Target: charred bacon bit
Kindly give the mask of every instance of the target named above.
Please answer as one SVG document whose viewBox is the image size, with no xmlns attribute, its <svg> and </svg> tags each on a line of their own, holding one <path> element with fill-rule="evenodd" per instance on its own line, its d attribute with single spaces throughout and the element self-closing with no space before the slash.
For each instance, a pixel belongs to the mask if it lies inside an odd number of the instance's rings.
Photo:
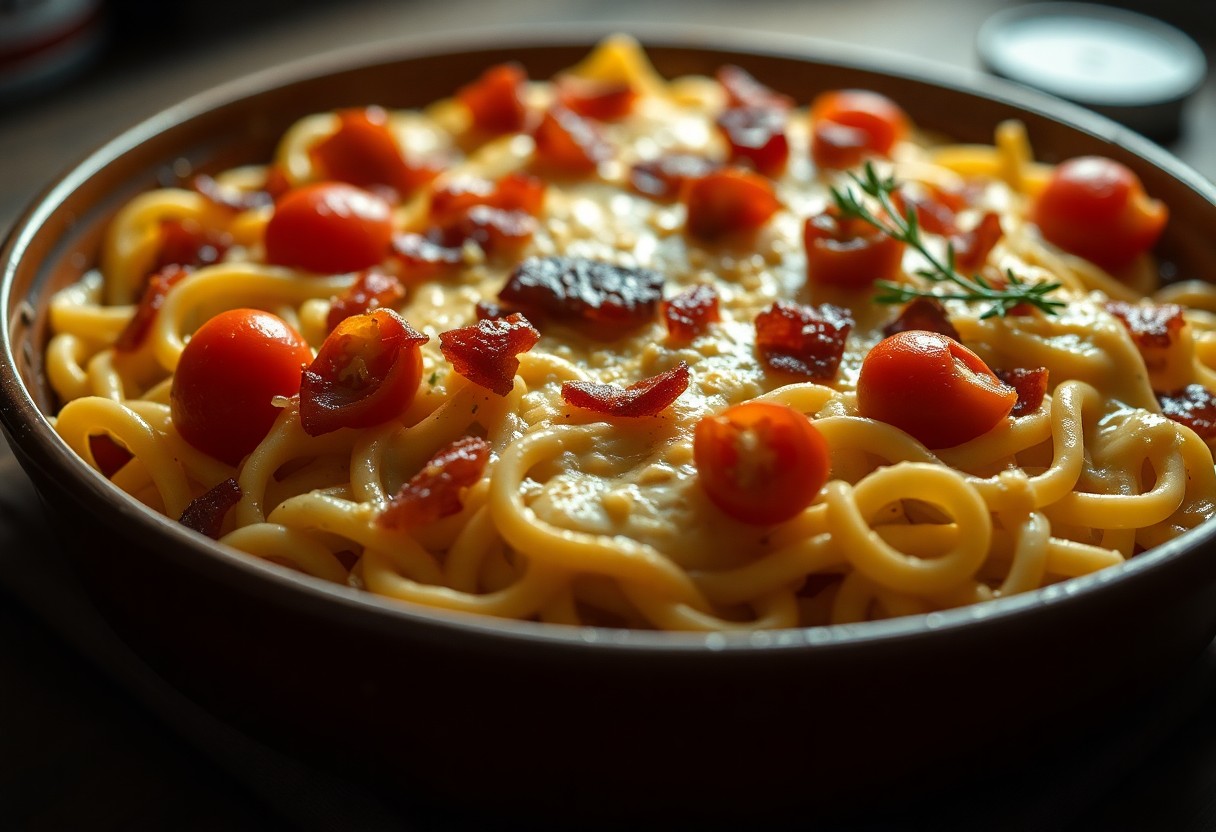
<svg viewBox="0 0 1216 832">
<path fill-rule="evenodd" d="M 1204 440 L 1216 438 L 1216 397 L 1201 384 L 1191 384 L 1181 390 L 1170 393 L 1160 393 L 1156 394 L 1165 416 L 1190 428 Z"/>
<path fill-rule="evenodd" d="M 516 268 L 499 294 L 499 300 L 512 307 L 565 323 L 596 339 L 611 340 L 654 319 L 661 301 L 664 277 L 649 269 L 626 267 L 588 258 L 552 256 L 528 258 Z"/>
<path fill-rule="evenodd" d="M 992 250 L 1004 235 L 998 215 L 994 212 L 986 212 L 976 226 L 968 231 L 954 234 L 951 238 L 955 253 L 957 267 L 966 273 L 974 273 L 983 266 Z"/>
<path fill-rule="evenodd" d="M 339 126 L 337 130 L 309 148 L 309 156 L 327 179 L 344 182 L 366 189 L 382 186 L 390 188 L 400 197 L 406 197 L 439 175 L 440 169 L 435 163 L 411 164 L 405 157 L 390 129 L 388 115 L 384 109 L 375 106 L 362 109 L 349 109 L 338 112 Z"/>
<path fill-rule="evenodd" d="M 105 434 L 88 436 L 88 441 L 90 452 L 99 472 L 109 480 L 134 457 L 132 453 L 109 436 Z"/>
<path fill-rule="evenodd" d="M 719 299 L 715 290 L 710 285 L 700 284 L 688 288 L 671 299 L 662 301 L 662 312 L 670 336 L 674 341 L 683 342 L 691 340 L 705 331 L 710 323 L 720 321 Z"/>
<path fill-rule="evenodd" d="M 781 206 L 773 190 L 772 182 L 759 174 L 740 168 L 726 168 L 692 181 L 682 194 L 687 208 L 686 229 L 693 236 L 706 241 L 716 241 L 732 235 L 754 232 L 764 225 Z"/>
<path fill-rule="evenodd" d="M 592 122 L 559 105 L 550 108 L 545 114 L 533 134 L 537 162 L 546 169 L 568 174 L 584 175 L 594 173 L 599 163 L 612 157 L 612 149 Z"/>
<path fill-rule="evenodd" d="M 161 221 L 159 228 L 161 237 L 158 254 L 150 274 L 160 273 L 170 266 L 194 268 L 210 265 L 221 260 L 231 244 L 231 237 L 226 233 L 205 229 L 196 221 L 191 219 L 171 219 Z"/>
<path fill-rule="evenodd" d="M 1018 397 L 1010 415 L 1018 418 L 1038 411 L 1046 393 L 1049 375 L 1047 369 L 1041 367 L 1034 369 L 1019 368 L 994 370 L 995 375 L 1006 385 L 1013 388 L 1017 393 Z"/>
<path fill-rule="evenodd" d="M 231 508 L 238 504 L 242 496 L 242 491 L 236 479 L 230 477 L 204 493 L 190 502 L 178 520 L 181 524 L 212 539 L 219 539 L 225 516 Z"/>
<path fill-rule="evenodd" d="M 715 77 L 726 93 L 728 108 L 751 107 L 758 107 L 781 110 L 790 110 L 794 105 L 794 100 L 788 96 L 776 92 L 760 82 L 744 69 L 735 65 L 728 64 L 719 68 Z"/>
<path fill-rule="evenodd" d="M 922 297 L 913 300 L 907 304 L 893 320 L 884 326 L 882 331 L 885 338 L 900 332 L 912 330 L 921 330 L 934 332 L 945 335 L 961 343 L 961 338 L 957 330 L 950 321 L 942 303 L 935 299 Z"/>
<path fill-rule="evenodd" d="M 135 352 L 145 342 L 159 311 L 172 287 L 190 274 L 189 269 L 175 265 L 169 265 L 151 277 L 148 281 L 135 312 L 115 341 L 115 349 L 121 353 Z"/>
<path fill-rule="evenodd" d="M 362 273 L 351 287 L 343 295 L 332 298 L 327 318 L 327 328 L 331 331 L 342 321 L 349 317 L 383 307 L 395 307 L 405 296 L 405 289 L 396 276 L 379 271 L 371 270 Z"/>
<path fill-rule="evenodd" d="M 475 306 L 475 312 L 476 316 L 479 321 L 490 320 L 508 317 L 518 311 L 505 305 L 488 300 L 479 300 Z"/>
<path fill-rule="evenodd" d="M 570 405 L 611 417 L 632 418 L 656 415 L 672 404 L 687 388 L 690 381 L 690 372 L 686 362 L 680 362 L 677 366 L 624 388 L 615 385 L 580 381 L 563 383 L 562 397 Z"/>
<path fill-rule="evenodd" d="M 379 526 L 392 529 L 409 529 L 427 525 L 443 518 L 460 512 L 463 507 L 461 498 L 463 490 L 475 484 L 481 477 L 489 460 L 490 447 L 487 441 L 475 436 L 464 436 L 443 448 L 423 466 L 422 470 L 401 488 L 378 518 Z"/>
<path fill-rule="evenodd" d="M 469 110 L 474 128 L 487 133 L 498 134 L 523 131 L 527 121 L 527 110 L 523 97 L 527 76 L 522 66 L 514 62 L 497 65 L 488 69 L 475 81 L 459 89 L 455 95 Z"/>
<path fill-rule="evenodd" d="M 557 79 L 557 98 L 562 106 L 583 117 L 609 122 L 619 120 L 631 114 L 638 94 L 628 82 L 615 82 L 591 80 L 569 75 Z"/>
<path fill-rule="evenodd" d="M 466 215 L 452 225 L 441 230 L 445 245 L 456 248 L 468 240 L 475 241 L 487 255 L 516 252 L 531 240 L 537 227 L 537 219 L 519 210 L 504 210 L 484 205 L 478 205 L 470 208 Z"/>
<path fill-rule="evenodd" d="M 465 217 L 474 206 L 487 206 L 506 211 L 521 211 L 532 216 L 538 216 L 543 206 L 546 186 L 542 179 L 514 171 L 495 182 L 475 177 L 464 177 L 447 183 L 432 192 L 429 213 L 431 221 L 440 226 L 452 224 Z"/>
<path fill-rule="evenodd" d="M 673 153 L 635 164 L 631 169 L 629 179 L 631 187 L 638 193 L 659 200 L 673 200 L 679 197 L 686 183 L 700 178 L 720 168 L 721 164 L 706 157 L 687 153 Z"/>
<path fill-rule="evenodd" d="M 775 177 L 780 175 L 787 166 L 790 151 L 786 131 L 787 114 L 785 110 L 768 107 L 738 107 L 726 110 L 717 118 L 717 124 L 728 144 L 732 163 L 749 165 L 766 176 Z"/>
<path fill-rule="evenodd" d="M 757 347 L 765 363 L 772 369 L 804 376 L 817 381 L 827 381 L 835 377 L 843 355 L 846 340 L 854 322 L 849 310 L 826 303 L 816 306 L 805 306 L 786 301 L 778 301 L 756 318 Z"/>
<path fill-rule="evenodd" d="M 1182 307 L 1175 304 L 1154 304 L 1140 303 L 1134 304 L 1121 301 L 1107 301 L 1104 305 L 1105 309 L 1120 320 L 1127 328 L 1136 344 L 1141 348 L 1168 348 L 1184 324 L 1183 311 Z"/>
<path fill-rule="evenodd" d="M 540 334 L 522 314 L 515 313 L 503 318 L 481 320 L 475 325 L 440 333 L 439 338 L 441 351 L 456 372 L 478 385 L 487 388 L 501 397 L 511 393 L 520 362 L 517 356 L 531 349 L 540 340 Z"/>
<path fill-rule="evenodd" d="M 461 263 L 463 259 L 463 253 L 460 247 L 447 245 L 438 231 L 426 235 L 412 232 L 405 232 L 394 235 L 392 243 L 392 251 L 402 266 L 403 276 L 412 281 L 429 279 Z"/>
</svg>

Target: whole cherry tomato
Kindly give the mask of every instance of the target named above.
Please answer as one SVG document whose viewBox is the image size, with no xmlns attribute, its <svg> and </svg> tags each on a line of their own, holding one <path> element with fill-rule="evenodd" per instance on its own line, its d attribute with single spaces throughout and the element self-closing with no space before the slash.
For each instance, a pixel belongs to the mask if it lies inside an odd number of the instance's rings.
<svg viewBox="0 0 1216 832">
<path fill-rule="evenodd" d="M 861 289 L 867 288 L 876 280 L 893 280 L 900 274 L 904 245 L 859 218 L 842 218 L 833 207 L 824 212 L 808 218 L 804 226 L 804 241 L 807 259 L 807 278 L 810 283 Z"/>
<path fill-rule="evenodd" d="M 768 525 L 790 519 L 811 504 L 827 480 L 830 469 L 830 454 L 827 442 L 807 417 L 787 405 L 760 401 L 752 401 L 731 407 L 719 414 L 704 417 L 695 428 L 693 450 L 700 483 L 711 501 L 728 515 L 743 522 Z"/>
<path fill-rule="evenodd" d="M 383 261 L 389 253 L 393 231 L 390 205 L 379 196 L 345 183 L 319 182 L 293 189 L 279 200 L 265 230 L 265 248 L 268 262 L 325 274 L 339 274 L 366 269 Z"/>
<path fill-rule="evenodd" d="M 1156 243 L 1168 218 L 1168 211 L 1164 203 L 1147 196 L 1138 177 L 1124 165 L 1104 157 L 1088 156 L 1069 160 L 1056 167 L 1047 185 L 1032 205 L 1032 218 L 1047 240 L 1110 271 L 1117 271 L 1127 266 Z"/>
<path fill-rule="evenodd" d="M 1003 384 L 976 354 L 955 340 L 940 333 L 921 330 L 909 330 L 894 334 L 880 342 L 866 355 L 861 368 L 857 388 L 858 410 L 863 417 L 879 420 L 900 428 L 931 449 L 953 447 L 988 432 L 1009 414 L 1017 400 L 1017 391 Z"/>
<path fill-rule="evenodd" d="M 300 416 L 302 428 L 311 436 L 319 436 L 343 428 L 362 428 L 380 424 L 400 414 L 411 402 L 418 388 L 422 373 L 422 359 L 419 347 L 428 340 L 391 309 L 382 308 L 343 319 L 326 339 L 312 364 L 304 371 L 300 389 Z"/>
<path fill-rule="evenodd" d="M 770 180 L 756 173 L 742 169 L 726 168 L 693 180 L 685 187 L 683 198 L 687 208 L 686 229 L 693 236 L 706 241 L 713 241 L 736 234 L 754 232 L 767 222 L 780 206 Z"/>
<path fill-rule="evenodd" d="M 218 314 L 200 327 L 186 344 L 174 374 L 170 396 L 172 420 L 179 434 L 193 447 L 234 466 L 264 439 L 280 411 L 271 402 L 275 396 L 292 396 L 299 391 L 302 369 L 312 361 L 312 352 L 306 341 L 287 323 L 271 313 L 252 309 L 237 309 Z"/>
<path fill-rule="evenodd" d="M 894 146 L 908 131 L 909 120 L 903 109 L 886 96 L 868 90 L 837 90 L 821 94 L 812 103 L 810 110 L 812 133 L 812 158 L 820 168 L 843 169 L 857 165 L 868 155 L 888 156 Z"/>
</svg>

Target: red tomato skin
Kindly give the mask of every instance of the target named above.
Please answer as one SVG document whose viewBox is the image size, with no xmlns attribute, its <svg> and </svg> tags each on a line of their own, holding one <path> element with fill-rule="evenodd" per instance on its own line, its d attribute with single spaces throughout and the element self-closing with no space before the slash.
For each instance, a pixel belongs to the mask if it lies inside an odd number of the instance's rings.
<svg viewBox="0 0 1216 832">
<path fill-rule="evenodd" d="M 770 180 L 759 174 L 740 168 L 725 168 L 691 181 L 684 187 L 683 200 L 687 208 L 686 229 L 692 236 L 705 241 L 717 241 L 734 235 L 755 232 L 781 207 Z"/>
<path fill-rule="evenodd" d="M 712 503 L 735 520 L 758 525 L 770 525 L 790 519 L 812 503 L 827 480 L 830 470 L 830 450 L 825 439 L 805 415 L 786 405 L 759 401 L 752 401 L 731 407 L 719 414 L 704 417 L 695 428 L 693 450 L 700 483 Z"/>
<path fill-rule="evenodd" d="M 1046 187 L 1032 205 L 1032 219 L 1047 240 L 1112 272 L 1120 271 L 1155 245 L 1168 218 L 1168 210 L 1164 203 L 1147 196 L 1139 179 L 1131 170 L 1119 163 L 1103 157 L 1089 156 L 1071 159 L 1056 167 Z"/>
<path fill-rule="evenodd" d="M 276 396 L 293 396 L 299 391 L 302 369 L 312 361 L 312 352 L 305 340 L 287 323 L 271 313 L 250 309 L 237 309 L 217 314 L 196 331 L 181 354 L 172 382 L 170 398 L 172 420 L 180 435 L 193 447 L 231 465 L 236 465 L 264 439 L 281 410 L 270 401 Z"/>
<path fill-rule="evenodd" d="M 316 357 L 304 372 L 300 388 L 300 417 L 302 428 L 311 436 L 319 436 L 343 428 L 364 428 L 381 424 L 398 415 L 410 404 L 420 384 L 423 366 L 420 345 L 428 340 L 391 309 L 381 308 L 344 319 L 327 337 Z M 360 372 L 348 373 L 357 360 Z"/>
<path fill-rule="evenodd" d="M 292 189 L 279 200 L 265 230 L 266 257 L 269 263 L 325 274 L 339 274 L 363 270 L 381 263 L 389 254 L 393 231 L 390 206 L 382 197 L 351 185 L 337 182 L 319 182 Z"/>
<path fill-rule="evenodd" d="M 947 335 L 923 330 L 909 330 L 889 336 L 874 347 L 863 361 L 857 384 L 858 410 L 863 417 L 880 420 L 903 430 L 929 448 L 951 448 L 986 433 L 1008 416 L 1017 400 L 1016 390 L 1002 383 L 979 356 Z"/>
<path fill-rule="evenodd" d="M 853 289 L 867 289 L 877 280 L 894 280 L 900 275 L 904 245 L 859 219 L 842 219 L 830 211 L 808 218 L 804 225 L 804 242 L 807 259 L 807 278 L 809 283 Z"/>
<path fill-rule="evenodd" d="M 858 164 L 865 155 L 888 156 L 895 144 L 909 131 L 909 120 L 905 112 L 889 97 L 867 90 L 848 89 L 825 92 L 812 101 L 810 112 L 813 136 L 812 154 L 817 166 L 829 168 L 846 168 Z M 842 140 L 829 138 L 833 130 L 848 138 Z"/>
</svg>

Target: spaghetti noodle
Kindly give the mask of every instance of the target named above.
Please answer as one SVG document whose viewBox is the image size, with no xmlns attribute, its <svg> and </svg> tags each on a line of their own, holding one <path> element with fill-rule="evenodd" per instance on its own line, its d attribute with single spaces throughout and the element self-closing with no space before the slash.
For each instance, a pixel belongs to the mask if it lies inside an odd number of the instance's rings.
<svg viewBox="0 0 1216 832">
<path fill-rule="evenodd" d="M 920 229 L 933 252 L 976 255 L 975 271 L 997 286 L 1005 274 L 1038 286 L 1052 281 L 1058 308 L 997 313 L 929 278 L 920 252 L 900 248 L 891 280 L 937 297 L 954 336 L 988 367 L 1041 374 L 1042 390 L 976 436 L 942 448 L 861 411 L 857 380 L 900 308 L 874 303 L 872 289 L 808 280 L 807 218 L 824 215 L 836 193 L 856 188 L 857 159 L 817 163 L 816 151 L 854 153 L 859 125 L 844 119 L 821 131 L 813 114 L 730 67 L 717 77 L 661 79 L 632 40 L 616 36 L 554 81 L 529 81 L 508 65 L 421 111 L 323 113 L 302 118 L 282 139 L 273 162 L 138 196 L 113 218 L 97 270 L 53 298 L 46 372 L 63 405 L 54 422 L 64 441 L 132 497 L 176 519 L 218 485 L 235 480 L 235 506 L 217 508 L 221 543 L 324 579 L 418 605 L 555 623 L 691 630 L 792 627 L 918 614 L 1023 592 L 1115 565 L 1210 518 L 1216 506 L 1212 452 L 1194 416 L 1206 406 L 1201 392 L 1171 406 L 1177 391 L 1216 388 L 1216 290 L 1197 281 L 1160 286 L 1151 256 L 1139 252 L 1117 275 L 1047 240 L 1031 215 L 1054 170 L 1033 160 L 1025 131 L 1014 121 L 997 126 L 994 146 L 943 144 L 909 126 L 862 153 L 883 174 L 921 188 Z M 187 440 L 174 405 L 176 371 L 196 331 L 220 311 L 249 307 L 273 312 L 319 351 L 350 310 L 366 329 L 381 305 L 395 308 L 418 334 L 416 391 L 388 415 L 354 427 L 310 429 L 295 391 L 274 398 L 273 421 L 251 451 L 227 461 Z M 697 425 L 726 408 L 757 400 L 788 408 L 810 423 L 830 451 L 831 475 L 806 504 L 777 522 L 749 522 L 710 500 L 695 458 Z M 385 201 L 392 244 L 370 262 L 324 267 L 282 263 L 268 231 L 287 194 L 322 180 L 342 180 Z M 840 311 L 842 349 L 830 368 L 758 333 L 758 320 L 826 306 Z M 690 186 L 730 170 L 728 205 L 756 207 L 746 190 L 763 178 L 773 197 L 760 216 L 709 216 Z M 566 295 L 537 302 L 541 267 L 554 269 Z M 808 317 L 795 327 L 797 338 L 823 342 L 831 327 Z M 933 202 L 953 202 L 951 230 L 929 228 Z M 996 237 L 975 252 L 965 237 L 996 216 Z M 1134 321 L 1168 305 L 1154 341 Z M 367 175 L 368 160 L 385 151 L 393 174 Z M 358 143 L 362 134 L 391 137 L 391 146 Z M 906 408 L 933 407 L 929 390 Z M 186 257 L 171 252 L 178 237 L 188 240 Z"/>
</svg>

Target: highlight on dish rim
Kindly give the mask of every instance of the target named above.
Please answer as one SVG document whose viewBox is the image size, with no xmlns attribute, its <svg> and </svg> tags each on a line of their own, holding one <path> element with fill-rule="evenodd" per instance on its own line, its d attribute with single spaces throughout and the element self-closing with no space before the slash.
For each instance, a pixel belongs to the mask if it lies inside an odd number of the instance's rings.
<svg viewBox="0 0 1216 832">
<path fill-rule="evenodd" d="M 1192 274 L 1164 281 L 1151 251 L 1170 213 L 1121 163 L 1094 156 L 1040 164 L 1020 122 L 995 123 L 992 145 L 965 145 L 918 128 L 897 102 L 869 89 L 832 90 L 802 101 L 727 63 L 712 76 L 659 77 L 634 39 L 618 34 L 554 78 L 532 79 L 519 64 L 494 65 L 421 110 L 387 110 L 376 103 L 304 116 L 282 136 L 271 159 L 139 194 L 109 224 L 96 269 L 52 298 L 46 371 L 60 404 L 53 424 L 68 446 L 131 497 L 248 555 L 411 604 L 557 624 L 683 630 L 785 628 L 921 614 L 1016 594 L 1116 565 L 1211 518 L 1216 500 L 1211 444 L 1216 433 L 1216 290 Z"/>
</svg>

